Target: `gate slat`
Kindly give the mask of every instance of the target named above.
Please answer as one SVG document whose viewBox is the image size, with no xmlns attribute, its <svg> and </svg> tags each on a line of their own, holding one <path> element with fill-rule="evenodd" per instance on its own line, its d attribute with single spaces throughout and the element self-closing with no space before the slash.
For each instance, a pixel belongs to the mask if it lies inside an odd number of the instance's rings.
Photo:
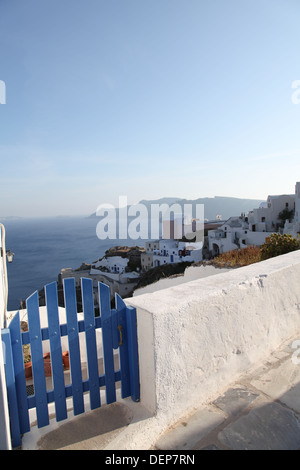
<svg viewBox="0 0 300 470">
<path fill-rule="evenodd" d="M 131 396 L 130 383 L 130 374 L 128 356 L 128 337 L 127 333 L 126 310 L 126 305 L 120 296 L 116 293 L 116 304 L 118 316 L 118 324 L 121 328 L 120 339 L 122 344 L 119 347 L 120 360 L 121 380 L 121 397 L 124 398 Z"/>
<path fill-rule="evenodd" d="M 100 398 L 99 383 L 98 361 L 97 354 L 97 349 L 95 329 L 95 317 L 93 295 L 93 280 L 88 278 L 82 278 L 81 281 L 83 307 L 85 330 L 86 340 L 87 358 L 88 374 L 90 393 L 90 406 L 92 410 L 101 406 Z"/>
<path fill-rule="evenodd" d="M 22 337 L 20 321 L 20 315 L 18 311 L 17 314 L 14 316 L 9 325 L 9 329 L 11 334 L 11 339 L 13 359 L 15 375 L 16 389 L 18 404 L 19 413 L 20 429 L 21 434 L 25 433 L 30 431 L 30 426 L 28 410 L 27 393 L 26 384 L 24 363 L 22 343 Z"/>
<path fill-rule="evenodd" d="M 111 318 L 112 332 L 112 337 L 113 347 L 116 351 L 119 347 L 119 341 L 118 322 L 118 314 L 116 309 L 112 309 L 110 314 Z M 110 303 L 110 296 L 109 298 L 109 305 Z"/>
<path fill-rule="evenodd" d="M 49 424 L 49 420 L 47 399 L 47 395 L 45 375 L 43 355 L 41 331 L 40 322 L 38 293 L 34 292 L 26 301 L 28 320 L 30 339 L 30 344 L 34 385 L 36 400 L 36 407 L 38 426 L 39 428 Z"/>
<path fill-rule="evenodd" d="M 100 311 L 102 326 L 102 334 L 103 354 L 106 390 L 106 403 L 108 404 L 112 403 L 116 401 L 115 379 L 114 366 L 113 341 L 112 336 L 112 323 L 111 319 L 110 298 L 110 294 L 109 287 L 99 281 L 98 285 L 99 301 Z"/>
<path fill-rule="evenodd" d="M 65 388 L 63 367 L 59 317 L 58 303 L 57 290 L 57 286 L 56 281 L 45 286 L 45 292 L 47 311 L 50 346 L 52 369 L 53 386 L 54 390 L 54 396 L 56 415 L 56 420 L 60 421 L 67 418 L 67 412 L 65 392 Z"/>
<path fill-rule="evenodd" d="M 4 363 L 8 401 L 10 421 L 10 428 L 12 443 L 12 447 L 17 447 L 21 445 L 20 427 L 19 423 L 18 406 L 16 389 L 15 384 L 15 375 L 13 361 L 13 356 L 11 344 L 11 337 L 9 329 L 1 329 L 1 335 L 2 341 L 6 349 L 3 352 L 5 356 L 5 365 Z"/>
<path fill-rule="evenodd" d="M 74 415 L 80 414 L 84 412 L 83 387 L 82 382 L 81 361 L 80 354 L 79 337 L 77 313 L 77 308 L 75 284 L 75 278 L 68 278 L 63 280 L 65 305 L 66 310 L 69 347 L 69 353 L 71 374 L 73 399 Z"/>
</svg>

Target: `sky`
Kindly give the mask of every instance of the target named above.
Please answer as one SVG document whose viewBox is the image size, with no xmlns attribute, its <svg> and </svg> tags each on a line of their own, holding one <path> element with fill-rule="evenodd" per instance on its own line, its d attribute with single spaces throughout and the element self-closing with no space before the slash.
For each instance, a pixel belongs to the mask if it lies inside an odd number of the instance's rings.
<svg viewBox="0 0 300 470">
<path fill-rule="evenodd" d="M 300 0 L 20 0 L 0 0 L 0 216 L 19 216 L 23 217 L 91 214 L 104 202 L 118 206 L 119 196 L 127 196 L 130 205 L 144 199 L 157 199 L 165 196 L 192 199 L 217 196 L 264 199 L 269 195 L 294 193 L 295 182 L 300 180 L 300 53 Z"/>
</svg>

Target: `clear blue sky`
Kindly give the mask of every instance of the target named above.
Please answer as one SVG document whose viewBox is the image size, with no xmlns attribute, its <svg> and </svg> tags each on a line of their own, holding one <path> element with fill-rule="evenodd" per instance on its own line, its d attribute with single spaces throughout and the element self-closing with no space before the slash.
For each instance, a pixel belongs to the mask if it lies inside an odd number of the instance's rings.
<svg viewBox="0 0 300 470">
<path fill-rule="evenodd" d="M 300 0 L 25 0 L 0 0 L 0 79 L 6 84 L 6 104 L 0 104 L 0 215 L 28 216 L 90 214 L 102 203 L 117 204 L 119 195 L 127 195 L 129 203 L 166 196 L 196 198 L 216 195 L 264 199 L 270 194 L 293 193 L 295 182 L 300 180 L 300 106 L 292 103 L 292 83 L 300 78 Z"/>
</svg>

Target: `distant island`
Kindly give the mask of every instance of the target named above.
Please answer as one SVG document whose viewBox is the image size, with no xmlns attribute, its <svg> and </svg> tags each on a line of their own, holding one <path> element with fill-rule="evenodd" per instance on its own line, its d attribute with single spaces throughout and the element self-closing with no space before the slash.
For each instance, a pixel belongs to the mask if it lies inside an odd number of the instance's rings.
<svg viewBox="0 0 300 470">
<path fill-rule="evenodd" d="M 204 217 L 209 220 L 215 220 L 217 215 L 221 215 L 224 221 L 234 215 L 238 216 L 242 213 L 247 213 L 260 205 L 265 200 L 251 199 L 246 199 L 230 197 L 214 196 L 216 197 L 209 197 L 192 200 L 172 197 L 166 197 L 155 200 L 142 200 L 138 203 L 145 205 L 150 210 L 151 204 L 166 204 L 170 205 L 174 204 L 178 204 L 183 208 L 183 204 L 204 204 Z M 97 217 L 96 212 L 95 212 L 88 217 L 94 218 Z"/>
<path fill-rule="evenodd" d="M 23 219 L 23 217 L 17 216 L 3 216 L 5 217 L 0 217 L 0 221 L 3 220 L 1 221 L 10 220 L 16 220 Z"/>
</svg>

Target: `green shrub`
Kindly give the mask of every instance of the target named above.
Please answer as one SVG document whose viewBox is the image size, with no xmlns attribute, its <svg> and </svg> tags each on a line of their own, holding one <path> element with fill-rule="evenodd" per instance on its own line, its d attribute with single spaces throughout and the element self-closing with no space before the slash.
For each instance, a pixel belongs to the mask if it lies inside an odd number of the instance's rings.
<svg viewBox="0 0 300 470">
<path fill-rule="evenodd" d="M 266 260 L 266 259 L 281 255 L 293 251 L 300 249 L 299 241 L 294 238 L 290 234 L 286 234 L 282 235 L 278 233 L 274 233 L 265 239 L 265 243 L 261 246 L 261 250 L 262 260 Z"/>
</svg>

